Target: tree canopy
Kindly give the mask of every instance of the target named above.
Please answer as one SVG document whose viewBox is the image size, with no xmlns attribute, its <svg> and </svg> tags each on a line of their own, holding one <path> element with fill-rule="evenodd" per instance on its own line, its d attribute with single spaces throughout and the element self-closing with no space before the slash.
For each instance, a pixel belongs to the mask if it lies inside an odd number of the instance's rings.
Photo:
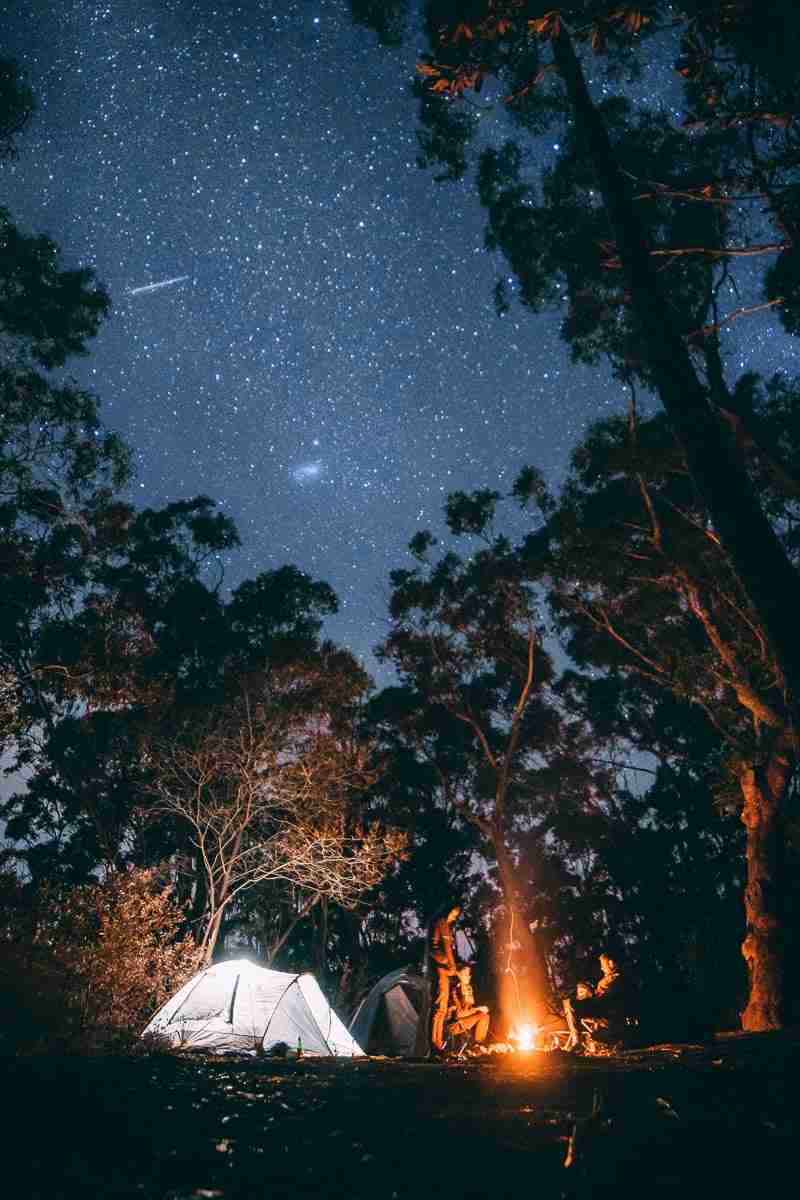
<svg viewBox="0 0 800 1200">
<path fill-rule="evenodd" d="M 792 128 L 796 111 L 796 65 L 787 67 L 778 48 L 797 39 L 798 17 L 792 6 L 777 3 L 756 14 L 752 5 L 692 4 L 677 15 L 671 4 L 655 2 L 628 8 L 592 0 L 551 9 L 541 3 L 431 0 L 422 7 L 429 46 L 419 65 L 423 97 L 421 143 L 423 162 L 441 161 L 446 180 L 466 171 L 471 143 L 479 150 L 478 188 L 488 213 L 487 246 L 504 253 L 514 273 L 523 303 L 536 308 L 553 301 L 569 306 L 562 330 L 579 358 L 608 357 L 626 381 L 642 380 L 659 397 L 686 457 L 687 465 L 743 587 L 756 610 L 792 694 L 799 692 L 800 673 L 793 614 L 800 604 L 800 580 L 763 508 L 740 443 L 730 437 L 729 414 L 736 414 L 720 348 L 719 330 L 743 314 L 735 264 L 780 253 L 776 266 L 762 273 L 763 307 L 785 308 L 791 326 L 793 244 L 790 234 L 797 167 Z M 685 81 L 684 120 L 648 111 L 636 78 L 645 67 L 658 76 L 661 95 L 677 94 L 676 82 Z M 556 164 L 540 151 L 541 179 L 523 177 L 522 145 L 556 125 L 559 136 Z M 507 113 L 515 141 L 502 148 L 482 145 L 481 128 L 499 112 Z"/>
</svg>

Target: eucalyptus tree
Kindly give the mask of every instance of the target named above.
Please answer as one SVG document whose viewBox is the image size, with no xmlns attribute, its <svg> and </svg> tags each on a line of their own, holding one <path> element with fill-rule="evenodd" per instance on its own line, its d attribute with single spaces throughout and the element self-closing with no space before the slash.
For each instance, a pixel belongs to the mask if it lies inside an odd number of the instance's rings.
<svg viewBox="0 0 800 1200">
<path fill-rule="evenodd" d="M 108 307 L 108 297 L 89 270 L 62 270 L 57 249 L 49 240 L 21 234 L 4 211 L 0 215 L 0 569 L 4 578 L 0 603 L 0 664 L 6 702 L 0 740 L 15 769 L 28 772 L 41 757 L 42 747 L 77 695 L 77 674 L 63 659 L 65 647 L 55 635 L 81 610 L 98 574 L 116 552 L 133 510 L 120 497 L 131 476 L 129 450 L 119 437 L 102 426 L 97 397 L 69 382 L 55 382 L 48 369 L 62 365 L 69 354 L 84 353 Z"/>
<path fill-rule="evenodd" d="M 25 783 L 1 805 L 8 855 L 22 860 L 35 880 L 59 878 L 75 884 L 100 871 L 172 859 L 184 898 L 193 897 L 208 954 L 242 884 L 236 873 L 253 850 L 252 822 L 239 831 L 239 852 L 209 876 L 198 840 L 241 818 L 251 797 L 257 794 L 261 866 L 292 840 L 292 876 L 283 868 L 261 877 L 288 880 L 308 893 L 348 899 L 357 889 L 380 837 L 376 828 L 358 833 L 358 814 L 338 769 L 362 752 L 345 727 L 348 704 L 332 685 L 334 678 L 358 691 L 365 682 L 347 655 L 319 642 L 322 622 L 338 606 L 332 588 L 290 566 L 262 573 L 224 594 L 222 563 L 240 541 L 232 521 L 203 496 L 139 510 L 124 496 L 131 477 L 130 454 L 120 439 L 102 427 L 97 398 L 51 374 L 87 348 L 109 311 L 110 299 L 89 268 L 66 269 L 51 239 L 21 231 L 0 208 L 0 567 L 4 575 L 0 606 L 0 736 L 7 763 Z M 11 153 L 33 102 L 15 66 L 0 60 L 0 157 Z M 183 769 L 216 757 L 217 773 L 203 797 L 208 824 L 200 831 L 166 775 L 181 751 Z M 266 729 L 290 731 L 281 743 L 258 737 L 233 683 L 257 674 L 262 680 L 260 703 Z M 281 781 L 282 824 L 276 833 L 277 803 L 266 816 L 263 760 L 272 753 L 270 776 Z M 164 744 L 157 761 L 147 747 Z"/>
<path fill-rule="evenodd" d="M 786 328 L 793 331 L 800 276 L 793 234 L 800 170 L 795 135 L 800 57 L 783 52 L 800 38 L 800 15 L 794 5 L 729 5 L 700 0 L 679 7 L 661 0 L 621 6 L 604 0 L 578 0 L 553 8 L 539 0 L 430 0 L 421 7 L 429 45 L 420 65 L 422 100 L 421 159 L 445 167 L 440 179 L 458 178 L 469 167 L 471 145 L 481 145 L 478 190 L 488 213 L 487 246 L 504 253 L 517 280 L 522 301 L 532 308 L 568 303 L 563 332 L 578 357 L 608 356 L 625 382 L 641 381 L 659 397 L 684 453 L 691 476 L 775 655 L 791 694 L 800 695 L 800 652 L 795 634 L 795 615 L 800 607 L 800 579 L 761 503 L 747 468 L 748 438 L 730 436 L 743 428 L 720 350 L 719 330 L 754 308 L 781 310 Z M 763 301 L 742 305 L 734 288 L 740 263 L 764 262 L 779 253 L 776 264 L 762 273 Z M 526 173 L 525 145 L 548 133 L 548 158 L 557 131 L 558 164 L 537 182 Z M 478 135 L 503 110 L 516 125 L 515 140 L 498 149 L 496 133 Z M 660 88 L 665 103 L 656 115 L 642 110 L 640 71 L 649 71 L 647 95 Z M 685 83 L 685 117 L 678 126 L 669 116 Z"/>
<path fill-rule="evenodd" d="M 436 776 L 439 807 L 455 813 L 479 834 L 481 852 L 496 875 L 505 917 L 500 946 L 501 975 L 510 986 L 503 1000 L 506 1015 L 519 1017 L 520 1009 L 541 1018 L 550 990 L 543 943 L 531 932 L 538 914 L 530 906 L 526 865 L 518 859 L 515 842 L 524 831 L 544 837 L 546 811 L 555 802 L 570 768 L 574 769 L 578 730 L 568 728 L 553 689 L 554 671 L 545 643 L 540 606 L 529 566 L 506 538 L 494 534 L 491 521 L 499 494 L 484 490 L 469 496 L 457 492 L 448 500 L 447 517 L 453 534 L 478 536 L 484 544 L 465 558 L 451 551 L 435 555 L 435 541 L 429 533 L 418 533 L 409 545 L 418 565 L 392 572 L 391 627 L 377 654 L 396 669 L 402 685 L 394 693 L 391 720 L 408 750 Z M 579 769 L 581 789 L 594 786 L 590 770 Z M 541 480 L 529 478 L 547 504 Z"/>
<path fill-rule="evenodd" d="M 798 765 L 798 740 L 781 668 L 759 617 L 732 568 L 679 446 L 663 416 L 639 422 L 619 416 L 597 424 L 574 453 L 572 472 L 550 525 L 553 596 L 573 661 L 646 682 L 648 688 L 664 688 L 699 710 L 727 748 L 725 768 L 746 830 L 745 938 L 741 949 L 749 970 L 749 997 L 741 1019 L 747 1029 L 780 1028 L 786 1019 L 785 970 L 790 952 L 785 863 L 793 777 Z M 753 411 L 769 436 L 792 457 L 798 445 L 797 390 L 776 379 L 766 387 L 751 378 L 748 383 Z M 769 455 L 754 463 L 754 476 L 791 562 L 798 555 L 798 503 L 776 487 Z"/>
<path fill-rule="evenodd" d="M 182 708 L 144 740 L 145 755 L 153 764 L 146 787 L 153 798 L 153 809 L 187 831 L 193 850 L 193 875 L 198 876 L 204 901 L 196 937 L 206 964 L 212 960 L 224 918 L 241 897 L 259 885 L 279 882 L 299 888 L 309 909 L 318 898 L 349 908 L 380 881 L 402 850 L 403 840 L 392 828 L 359 820 L 357 797 L 374 781 L 376 769 L 371 744 L 355 737 L 344 714 L 368 682 L 347 654 L 323 646 L 315 658 L 231 678 L 214 698 L 205 697 L 196 713 Z"/>
<path fill-rule="evenodd" d="M 49 238 L 20 231 L 5 208 L 0 208 L 0 566 L 4 585 L 0 599 L 0 668 L 6 717 L 0 739 L 20 730 L 31 702 L 41 704 L 42 663 L 37 661 L 31 642 L 42 612 L 55 610 L 85 584 L 87 564 L 101 537 L 98 530 L 111 520 L 117 491 L 130 479 L 130 453 L 119 438 L 101 426 L 97 398 L 71 383 L 55 382 L 48 371 L 63 365 L 71 355 L 83 355 L 109 309 L 110 299 L 90 268 L 64 268 L 57 246 Z M 18 138 L 33 112 L 33 97 L 17 64 L 3 58 L 0 62 L 0 159 L 16 155 Z"/>
<path fill-rule="evenodd" d="M 8 835 L 36 878 L 58 873 L 80 881 L 101 865 L 110 870 L 131 859 L 151 861 L 158 840 L 149 835 L 150 854 L 145 854 L 142 825 L 136 818 L 141 767 L 136 728 L 148 712 L 208 677 L 207 655 L 198 663 L 198 647 L 219 640 L 219 600 L 200 578 L 205 558 L 237 543 L 231 520 L 214 512 L 211 501 L 201 498 L 139 513 L 112 488 L 99 498 L 93 490 L 84 509 L 71 509 L 59 522 L 57 502 L 44 509 L 47 519 L 14 534 L 27 553 L 15 555 L 15 571 L 0 602 L 5 616 L 0 649 L 17 682 L 18 713 L 5 741 L 9 758 L 26 783 L 2 805 Z M 14 544 L 7 535 L 1 545 L 7 553 Z"/>
<path fill-rule="evenodd" d="M 591 956 L 609 935 L 624 947 L 632 968 L 642 981 L 649 1009 L 663 1008 L 664 1036 L 671 1036 L 668 1007 L 676 991 L 691 999 L 695 1016 L 720 1028 L 738 1022 L 746 991 L 746 970 L 740 951 L 744 927 L 745 830 L 739 818 L 738 788 L 726 771 L 727 746 L 700 707 L 632 672 L 592 658 L 587 670 L 569 669 L 560 682 L 567 703 L 589 721 L 597 744 L 596 755 L 614 766 L 613 787 L 600 791 L 585 804 L 554 815 L 550 843 L 551 875 L 560 871 L 561 881 L 553 893 L 554 925 L 565 932 L 554 951 L 565 975 L 573 981 L 591 976 L 596 967 Z"/>
<path fill-rule="evenodd" d="M 364 932 L 374 943 L 385 936 L 400 945 L 414 941 L 451 894 L 460 897 L 465 914 L 469 908 L 471 870 L 482 839 L 476 827 L 463 819 L 455 806 L 446 804 L 436 763 L 417 752 L 417 739 L 409 733 L 420 716 L 417 706 L 420 698 L 406 685 L 390 684 L 370 698 L 364 710 L 365 731 L 376 740 L 385 767 L 367 801 L 378 816 L 390 816 L 408 833 L 409 853 L 396 872 L 382 884 L 379 904 L 369 918 L 369 930 Z"/>
</svg>

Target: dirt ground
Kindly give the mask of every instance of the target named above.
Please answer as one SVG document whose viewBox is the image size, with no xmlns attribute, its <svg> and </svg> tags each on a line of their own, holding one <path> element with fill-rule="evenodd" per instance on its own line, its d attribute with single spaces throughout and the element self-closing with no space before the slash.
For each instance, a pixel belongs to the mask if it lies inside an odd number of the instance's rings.
<svg viewBox="0 0 800 1200">
<path fill-rule="evenodd" d="M 553 1198 L 620 1196 L 742 1197 L 778 1184 L 795 1191 L 799 1122 L 800 1031 L 788 1034 L 719 1037 L 712 1047 L 667 1046 L 596 1059 L 559 1054 L 511 1055 L 458 1063 L 204 1058 L 171 1056 L 125 1059 L 59 1059 L 42 1056 L 5 1060 L 3 1133 L 9 1198 L 142 1198 L 378 1197 L 388 1200 L 429 1197 Z"/>
</svg>

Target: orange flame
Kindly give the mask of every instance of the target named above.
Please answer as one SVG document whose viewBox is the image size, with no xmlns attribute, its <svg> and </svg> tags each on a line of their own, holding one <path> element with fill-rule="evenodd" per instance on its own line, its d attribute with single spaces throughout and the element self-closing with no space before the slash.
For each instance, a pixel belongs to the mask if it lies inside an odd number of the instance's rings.
<svg viewBox="0 0 800 1200">
<path fill-rule="evenodd" d="M 518 1049 L 521 1051 L 526 1051 L 534 1049 L 535 1044 L 536 1030 L 534 1026 L 526 1024 L 519 1027 L 517 1033 Z"/>
</svg>

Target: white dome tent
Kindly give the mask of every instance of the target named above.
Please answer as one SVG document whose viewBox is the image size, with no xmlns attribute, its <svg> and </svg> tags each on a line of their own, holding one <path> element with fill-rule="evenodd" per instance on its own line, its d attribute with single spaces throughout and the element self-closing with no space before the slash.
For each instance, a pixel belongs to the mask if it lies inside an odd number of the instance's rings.
<svg viewBox="0 0 800 1200">
<path fill-rule="evenodd" d="M 308 1055 L 346 1057 L 363 1056 L 363 1051 L 330 1007 L 312 974 L 291 974 L 262 968 L 244 958 L 215 964 L 194 976 L 156 1013 L 143 1031 L 142 1036 L 155 1035 L 165 1038 L 176 1048 L 203 1050 L 207 1052 L 268 1052 L 281 1042 Z"/>
</svg>

